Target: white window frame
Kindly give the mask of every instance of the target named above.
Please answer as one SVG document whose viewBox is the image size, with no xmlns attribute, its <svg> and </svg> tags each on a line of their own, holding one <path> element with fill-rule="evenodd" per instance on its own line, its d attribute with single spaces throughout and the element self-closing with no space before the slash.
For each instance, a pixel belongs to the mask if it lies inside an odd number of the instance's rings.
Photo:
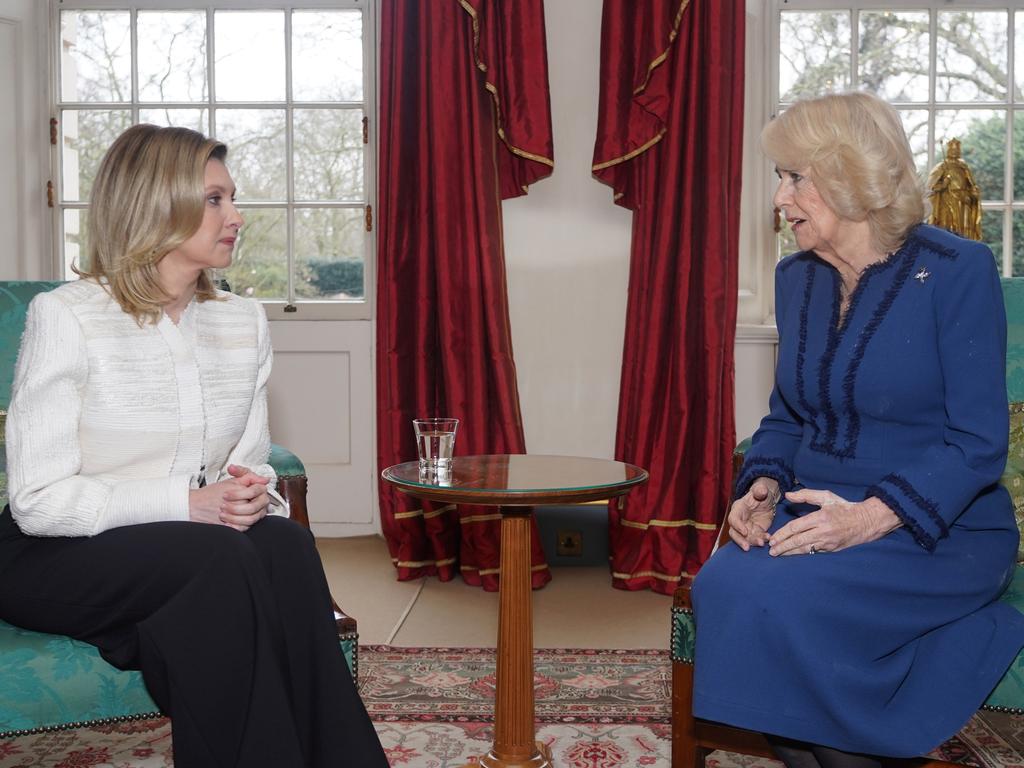
<svg viewBox="0 0 1024 768">
<path fill-rule="evenodd" d="M 371 320 L 374 312 L 376 277 L 376 250 L 377 54 L 378 47 L 377 2 L 371 0 L 50 0 L 47 36 L 49 69 L 48 76 L 49 108 L 51 118 L 58 120 L 62 106 L 59 79 L 60 69 L 60 11 L 65 10 L 128 10 L 134 15 L 137 11 L 171 10 L 207 11 L 209 15 L 215 10 L 335 10 L 358 9 L 363 11 L 364 114 L 369 120 L 368 142 L 364 147 L 364 189 L 373 222 L 372 230 L 366 234 L 364 260 L 364 295 L 361 300 L 341 301 L 321 301 L 297 298 L 294 304 L 278 299 L 260 299 L 270 320 Z M 51 209 L 52 261 L 53 274 L 64 276 L 63 249 L 63 211 L 69 208 L 81 208 L 85 205 L 65 205 L 60 202 L 62 175 L 60 142 L 51 141 L 50 152 L 54 201 Z M 316 102 L 291 102 L 291 78 L 286 77 L 286 99 L 282 105 L 290 117 L 286 120 L 286 151 L 290 170 L 292 161 L 292 134 L 290 114 L 293 110 L 319 106 Z M 289 199 L 272 203 L 240 201 L 239 210 L 266 208 L 291 209 L 304 207 L 292 198 L 289 189 Z M 212 89 L 202 107 L 208 110 L 209 132 L 213 127 L 215 110 Z M 154 106 L 137 100 L 133 71 L 133 100 L 128 107 L 137 119 L 138 109 Z M 285 42 L 286 67 L 290 67 L 291 41 L 286 13 Z M 231 107 L 268 107 L 268 102 L 254 103 L 230 102 Z M 352 204 L 318 203 L 315 207 L 332 208 L 353 208 Z M 288 258 L 292 259 L 293 225 L 288 230 Z M 181 105 L 195 109 L 195 104 Z"/>
<path fill-rule="evenodd" d="M 760 130 L 770 118 L 773 101 L 769 93 L 769 86 L 772 79 L 768 71 L 768 63 L 771 57 L 771 20 L 779 17 L 770 6 L 772 0 L 746 0 L 746 25 L 744 103 L 743 156 L 738 278 L 737 340 L 771 340 L 775 334 L 774 303 L 774 236 L 770 229 L 772 188 L 769 165 L 761 153 L 759 143 Z"/>
<path fill-rule="evenodd" d="M 773 276 L 776 259 L 775 237 L 771 227 L 772 211 L 771 201 L 775 188 L 775 179 L 769 164 L 761 153 L 758 141 L 761 127 L 772 118 L 779 102 L 778 81 L 779 75 L 780 21 L 782 11 L 878 10 L 989 10 L 1024 11 L 1024 0 L 906 0 L 886 4 L 877 0 L 747 0 L 746 13 L 747 27 L 745 101 L 743 211 L 740 236 L 741 240 L 739 310 L 740 333 L 748 336 L 769 335 L 774 324 L 774 289 Z M 1004 195 L 1010 202 L 983 202 L 983 210 L 1024 210 L 1024 201 L 1013 200 L 1013 172 L 1012 153 L 1007 154 L 1004 173 L 1005 182 Z M 1015 111 L 1024 108 L 1024 102 L 1015 101 L 1013 88 L 1009 88 L 1006 102 L 985 102 L 983 106 L 1006 110 L 1008 146 L 1012 136 Z M 1012 266 L 1012 215 L 1004 218 L 1003 272 L 1008 275 Z M 938 108 L 970 106 L 960 103 L 936 103 L 932 87 L 928 102 L 914 103 L 914 107 L 933 111 Z M 1007 73 L 1014 74 L 1014 47 L 1011 43 L 1007 57 Z M 851 85 L 855 85 L 856 50 L 851 57 Z M 928 147 L 934 147 L 934 121 L 929 122 Z M 1010 13 L 1008 38 L 1013 41 L 1015 14 Z M 932 52 L 934 68 L 934 27 Z"/>
</svg>

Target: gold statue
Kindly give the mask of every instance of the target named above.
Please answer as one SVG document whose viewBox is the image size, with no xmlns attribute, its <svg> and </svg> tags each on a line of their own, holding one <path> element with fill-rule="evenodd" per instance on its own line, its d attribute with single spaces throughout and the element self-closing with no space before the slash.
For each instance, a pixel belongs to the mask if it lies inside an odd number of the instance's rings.
<svg viewBox="0 0 1024 768">
<path fill-rule="evenodd" d="M 967 238 L 981 240 L 981 193 L 970 169 L 961 156 L 961 142 L 954 137 L 947 144 L 946 158 L 933 169 L 928 180 L 929 198 L 932 208 L 928 223 L 942 227 Z"/>
</svg>

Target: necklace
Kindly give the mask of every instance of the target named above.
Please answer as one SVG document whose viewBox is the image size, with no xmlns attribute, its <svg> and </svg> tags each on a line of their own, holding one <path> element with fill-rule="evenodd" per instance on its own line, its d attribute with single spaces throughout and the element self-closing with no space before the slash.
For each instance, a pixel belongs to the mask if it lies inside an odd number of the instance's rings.
<svg viewBox="0 0 1024 768">
<path fill-rule="evenodd" d="M 863 270 L 854 271 L 854 276 L 851 282 L 849 282 L 840 274 L 840 295 L 843 302 L 847 303 L 859 283 Z"/>
<path fill-rule="evenodd" d="M 844 321 L 847 313 L 850 307 L 853 293 L 855 292 L 865 271 L 874 264 L 884 263 L 892 258 L 895 252 L 888 252 L 883 259 L 873 262 L 859 269 L 852 269 L 853 275 L 852 284 L 848 284 L 846 279 L 840 273 L 839 278 L 839 294 L 840 298 L 839 311 L 839 320 L 840 326 Z"/>
</svg>

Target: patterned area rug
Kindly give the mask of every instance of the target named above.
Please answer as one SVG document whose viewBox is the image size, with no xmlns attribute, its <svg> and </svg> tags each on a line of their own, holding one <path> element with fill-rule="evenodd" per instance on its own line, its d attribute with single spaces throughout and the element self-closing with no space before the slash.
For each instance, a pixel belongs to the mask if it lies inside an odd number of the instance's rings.
<svg viewBox="0 0 1024 768">
<path fill-rule="evenodd" d="M 1024 768 L 1024 716 L 992 712 L 982 712 L 975 716 L 958 735 L 930 754 L 931 758 L 982 768 Z M 784 768 L 782 763 L 767 759 L 715 751 L 708 758 L 706 768 Z"/>
<path fill-rule="evenodd" d="M 535 655 L 537 738 L 548 745 L 557 768 L 668 768 L 670 764 L 670 665 L 665 651 L 537 650 Z M 396 648 L 371 645 L 360 650 L 361 691 L 393 768 L 453 768 L 477 761 L 490 747 L 493 737 L 494 650 L 485 649 Z M 81 729 L 0 741 L 0 768 L 173 768 L 169 721 L 160 719 Z M 1024 716 L 988 713 L 974 718 L 958 736 L 933 753 L 935 757 L 982 768 L 1022 768 L 1024 764 Z M 781 763 L 716 751 L 708 759 L 707 768 L 780 768 Z"/>
<path fill-rule="evenodd" d="M 588 723 L 621 724 L 670 722 L 670 668 L 667 652 L 658 650 L 625 651 L 540 649 L 534 654 L 535 696 L 535 717 L 539 723 Z M 495 650 L 475 648 L 398 648 L 371 645 L 360 650 L 360 691 L 375 721 L 490 722 L 493 718 L 495 682 Z"/>
<path fill-rule="evenodd" d="M 537 739 L 547 744 L 558 768 L 639 768 L 670 765 L 670 665 L 665 651 L 540 650 L 534 651 L 535 715 L 538 724 Z M 493 712 L 495 681 L 494 649 L 396 648 L 374 646 L 361 650 L 360 667 L 361 692 L 393 768 L 452 768 L 477 761 L 490 748 L 493 738 Z"/>
</svg>

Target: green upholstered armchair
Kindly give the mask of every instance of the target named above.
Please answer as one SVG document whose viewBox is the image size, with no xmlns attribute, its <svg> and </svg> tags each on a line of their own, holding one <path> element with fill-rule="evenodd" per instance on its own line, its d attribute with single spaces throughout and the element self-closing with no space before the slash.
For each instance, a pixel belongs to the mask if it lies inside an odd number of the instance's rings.
<svg viewBox="0 0 1024 768">
<path fill-rule="evenodd" d="M 136 719 L 160 714 L 150 697 L 138 672 L 118 670 L 102 659 L 94 647 L 67 637 L 27 631 L 0 621 L 0 738 L 98 723 Z M 29 281 L 13 282 L 0 281 L 0 414 L 4 413 L 9 403 L 14 369 L 28 305 L 32 297 L 57 286 L 58 282 Z M 306 501 L 307 480 L 304 466 L 297 456 L 281 446 L 273 445 L 269 462 L 278 474 L 277 491 L 289 502 L 292 518 L 309 528 Z M 335 605 L 335 616 L 341 645 L 353 676 L 357 674 L 358 637 L 355 620 L 343 614 Z M 3 416 L 0 416 L 0 508 L 7 504 L 6 465 L 2 441 Z"/>
<path fill-rule="evenodd" d="M 690 599 L 690 580 L 684 578 L 674 596 L 671 633 L 672 687 L 672 768 L 689 768 L 702 766 L 707 753 L 719 749 L 744 754 L 773 757 L 770 747 L 761 734 L 693 718 L 692 698 L 695 628 Z M 1024 278 L 1004 278 L 1002 282 L 1008 322 L 1006 382 L 1010 409 L 1010 445 L 1007 466 L 1001 480 L 1013 499 L 1018 525 L 1022 532 L 1022 545 L 1018 552 L 1018 566 L 1011 582 L 1001 598 L 1024 613 Z M 1024 714 L 1024 651 L 1022 651 L 985 702 L 983 709 Z M 734 453 L 734 472 L 738 473 L 749 441 L 742 441 Z M 922 768 L 939 768 L 953 764 L 921 758 L 917 763 Z M 729 540 L 727 528 L 723 524 L 719 537 L 719 545 Z"/>
</svg>

